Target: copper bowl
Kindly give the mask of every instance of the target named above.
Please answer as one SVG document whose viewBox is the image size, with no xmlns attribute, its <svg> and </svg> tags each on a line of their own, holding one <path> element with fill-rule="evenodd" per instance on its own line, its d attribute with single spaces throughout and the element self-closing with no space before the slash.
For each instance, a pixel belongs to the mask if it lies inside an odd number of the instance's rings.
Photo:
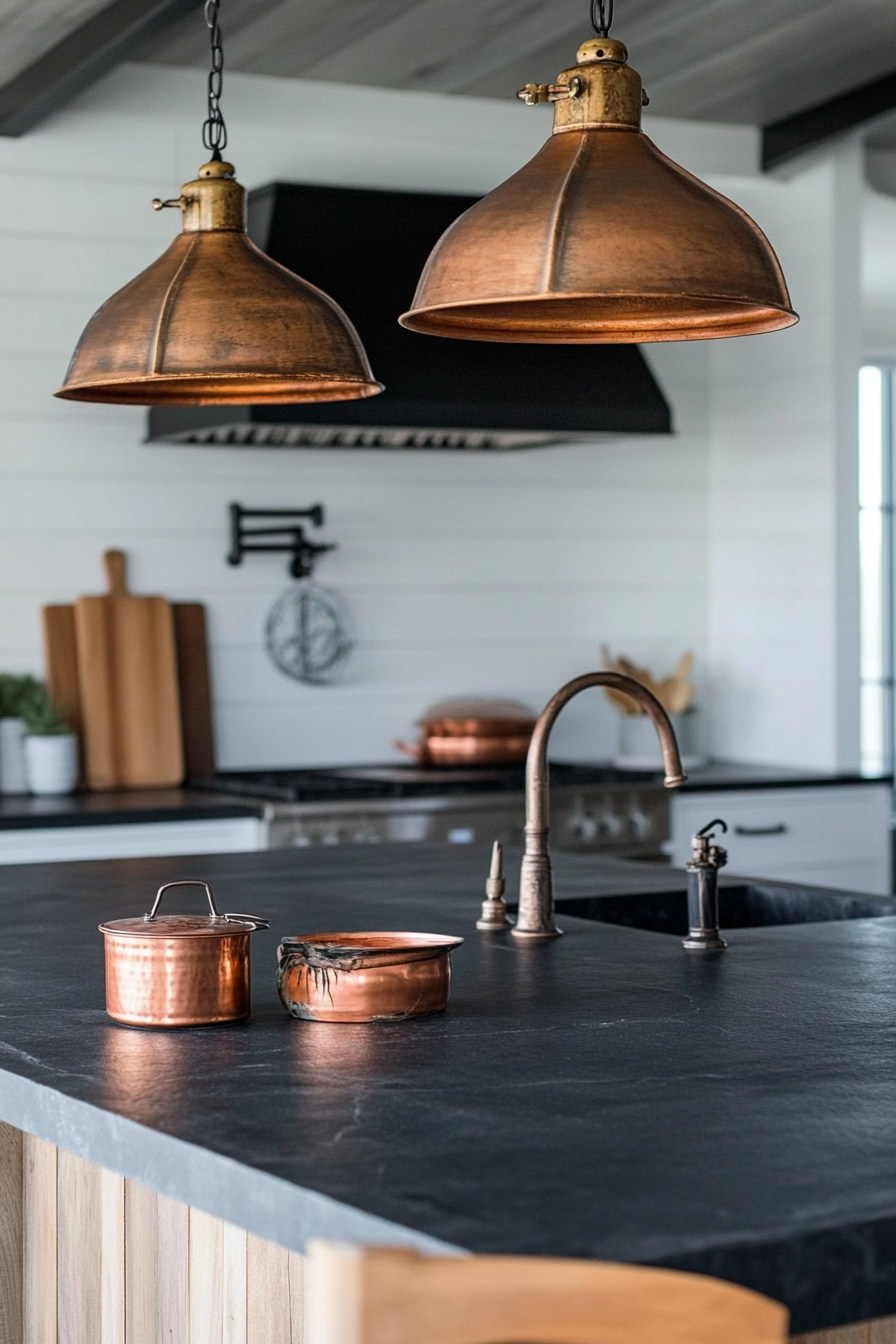
<svg viewBox="0 0 896 1344">
<path fill-rule="evenodd" d="M 100 925 L 105 944 L 106 1012 L 115 1021 L 135 1027 L 191 1027 L 221 1024 L 244 1019 L 250 1012 L 249 941 L 252 931 L 267 927 L 267 921 L 252 915 L 218 913 L 210 886 L 206 882 L 186 880 L 167 883 L 160 888 L 150 912 L 142 917 L 113 920 Z M 163 892 L 184 885 L 204 887 L 210 910 L 210 915 L 157 915 Z"/>
<path fill-rule="evenodd" d="M 450 983 L 450 954 L 464 939 L 438 935 L 388 932 L 318 933 L 283 939 L 278 950 L 278 992 L 289 1014 L 302 1019 L 335 1022 L 361 1022 L 398 1019 L 443 1011 L 448 1004 Z"/>
</svg>

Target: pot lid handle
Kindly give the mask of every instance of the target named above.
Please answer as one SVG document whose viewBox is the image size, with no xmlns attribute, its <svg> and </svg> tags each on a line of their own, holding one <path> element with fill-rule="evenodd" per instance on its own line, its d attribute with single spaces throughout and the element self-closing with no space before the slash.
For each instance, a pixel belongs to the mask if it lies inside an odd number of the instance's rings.
<svg viewBox="0 0 896 1344">
<path fill-rule="evenodd" d="M 269 928 L 269 921 L 262 917 L 234 912 L 222 914 L 218 911 L 212 889 L 209 883 L 203 880 L 196 879 L 175 880 L 164 884 L 159 888 L 150 912 L 143 917 L 145 922 L 150 922 L 155 919 L 163 894 L 171 888 L 197 886 L 202 887 L 206 894 L 212 919 L 226 921 L 238 921 L 252 923 L 256 929 Z"/>
<path fill-rule="evenodd" d="M 144 920 L 148 922 L 154 920 L 164 892 L 176 887 L 201 886 L 205 890 L 212 919 L 222 919 L 221 915 L 217 908 L 211 887 L 206 881 L 195 879 L 187 879 L 168 882 L 164 884 L 158 889 L 151 911 L 144 915 Z"/>
<path fill-rule="evenodd" d="M 228 912 L 223 917 L 225 920 L 247 922 L 254 924 L 256 930 L 270 928 L 270 922 L 265 918 L 252 914 L 237 912 Z"/>
</svg>

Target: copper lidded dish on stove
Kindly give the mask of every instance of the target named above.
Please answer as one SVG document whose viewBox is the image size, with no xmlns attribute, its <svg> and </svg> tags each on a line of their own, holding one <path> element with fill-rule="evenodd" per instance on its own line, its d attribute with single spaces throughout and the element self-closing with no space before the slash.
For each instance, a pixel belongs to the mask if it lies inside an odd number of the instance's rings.
<svg viewBox="0 0 896 1344">
<path fill-rule="evenodd" d="M 317 933 L 283 939 L 278 950 L 278 992 L 289 1014 L 303 1019 L 334 1022 L 361 1022 L 404 1019 L 411 1016 L 441 1012 L 448 1004 L 450 985 L 450 952 L 463 942 L 463 938 L 407 932 Z"/>
<path fill-rule="evenodd" d="M 166 883 L 160 887 L 150 912 L 142 916 L 108 921 L 98 926 L 105 943 L 106 1013 L 114 1020 L 128 1026 L 166 1028 L 206 1026 L 238 1021 L 248 1016 L 250 1009 L 249 938 L 254 931 L 268 927 L 268 921 L 254 915 L 218 912 L 210 885 L 202 881 L 185 880 Z M 158 914 L 163 894 L 174 887 L 201 886 L 205 891 L 209 907 L 209 915 Z"/>
<path fill-rule="evenodd" d="M 430 707 L 418 722 L 422 735 L 414 745 L 397 741 L 396 746 L 424 766 L 520 765 L 525 761 L 536 718 L 529 706 L 514 700 L 468 697 L 443 701 Z"/>
</svg>

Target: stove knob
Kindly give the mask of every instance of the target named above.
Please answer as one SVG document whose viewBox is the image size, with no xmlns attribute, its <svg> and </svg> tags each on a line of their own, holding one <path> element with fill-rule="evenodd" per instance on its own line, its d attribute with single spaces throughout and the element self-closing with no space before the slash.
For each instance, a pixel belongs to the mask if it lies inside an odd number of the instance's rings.
<svg viewBox="0 0 896 1344">
<path fill-rule="evenodd" d="M 369 818 L 364 818 L 352 835 L 352 842 L 356 844 L 372 844 L 379 843 L 380 837 Z"/>
<path fill-rule="evenodd" d="M 586 812 L 581 799 L 577 799 L 567 821 L 567 831 L 576 839 L 587 842 L 593 840 L 597 834 L 598 826 L 593 816 Z"/>
<path fill-rule="evenodd" d="M 312 840 L 302 824 L 298 823 L 291 840 L 292 847 L 305 848 L 311 846 Z"/>
<path fill-rule="evenodd" d="M 643 810 L 638 803 L 634 801 L 629 813 L 627 823 L 629 834 L 635 838 L 642 838 L 647 836 L 651 829 L 651 819 Z"/>
<path fill-rule="evenodd" d="M 342 842 L 342 838 L 338 826 L 335 824 L 328 826 L 321 832 L 320 841 L 323 845 L 332 846 L 337 846 Z"/>
<path fill-rule="evenodd" d="M 623 820 L 614 812 L 608 803 L 598 818 L 598 831 L 601 837 L 610 839 L 619 836 L 623 826 Z"/>
</svg>

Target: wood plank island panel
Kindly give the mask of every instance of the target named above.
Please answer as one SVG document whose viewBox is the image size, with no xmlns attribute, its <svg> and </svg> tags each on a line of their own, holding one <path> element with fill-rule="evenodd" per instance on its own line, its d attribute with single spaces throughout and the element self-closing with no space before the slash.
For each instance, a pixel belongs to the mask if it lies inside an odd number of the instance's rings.
<svg viewBox="0 0 896 1344">
<path fill-rule="evenodd" d="M 0 1123 L 0 1344 L 302 1344 L 303 1256 L 290 1251 Z"/>
<path fill-rule="evenodd" d="M 22 1277 L 23 1263 L 23 1134 L 18 1130 L 0 1121 L 0 1343 L 21 1344 L 22 1339 L 23 1287 Z"/>
<path fill-rule="evenodd" d="M 302 1344 L 304 1256 L 85 1161 L 0 1121 L 0 1344 Z M 896 1344 L 896 1315 L 792 1337 L 792 1344 Z"/>
<path fill-rule="evenodd" d="M 792 1344 L 896 1344 L 896 1315 L 860 1322 L 838 1328 L 792 1336 Z"/>
</svg>

